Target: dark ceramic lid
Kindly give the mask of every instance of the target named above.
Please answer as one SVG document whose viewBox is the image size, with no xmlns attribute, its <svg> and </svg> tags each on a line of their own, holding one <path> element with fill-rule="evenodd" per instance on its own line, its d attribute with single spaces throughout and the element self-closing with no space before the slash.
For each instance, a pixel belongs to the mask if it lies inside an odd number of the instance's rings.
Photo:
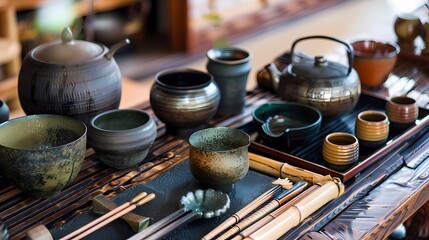
<svg viewBox="0 0 429 240">
<path fill-rule="evenodd" d="M 103 45 L 94 43 L 87 41 L 78 40 L 74 40 L 72 32 L 70 28 L 67 28 L 62 31 L 61 36 L 61 41 L 55 41 L 44 44 L 40 46 L 33 50 L 32 57 L 40 61 L 59 64 L 63 64 L 81 62 L 85 62 L 95 58 L 101 55 L 104 51 Z"/>
<path fill-rule="evenodd" d="M 314 62 L 306 62 L 298 64 L 294 64 L 291 68 L 291 72 L 296 76 L 301 78 L 310 79 L 322 79 L 337 78 L 346 77 L 348 74 L 348 68 L 340 64 L 333 62 L 327 61 L 324 57 L 316 56 Z"/>
</svg>

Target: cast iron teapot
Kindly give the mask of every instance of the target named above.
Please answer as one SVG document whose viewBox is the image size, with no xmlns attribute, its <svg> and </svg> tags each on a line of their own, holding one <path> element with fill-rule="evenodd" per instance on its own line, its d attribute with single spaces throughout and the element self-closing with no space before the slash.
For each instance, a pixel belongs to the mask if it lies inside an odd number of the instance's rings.
<svg viewBox="0 0 429 240">
<path fill-rule="evenodd" d="M 91 118 L 99 113 L 109 110 L 118 108 L 121 97 L 121 75 L 120 70 L 113 56 L 118 49 L 130 43 L 128 39 L 113 46 L 110 50 L 104 45 L 87 41 L 73 39 L 71 28 L 65 28 L 61 34 L 61 39 L 43 44 L 31 50 L 24 58 L 18 78 L 18 92 L 21 105 L 26 114 L 54 114 L 70 116 L 78 119 L 88 124 Z"/>
<path fill-rule="evenodd" d="M 361 89 L 358 74 L 353 68 L 353 49 L 350 44 L 328 36 L 308 36 L 296 40 L 292 45 L 290 53 L 291 55 L 291 62 L 281 73 L 273 63 L 266 67 L 270 73 L 273 83 L 273 87 L 278 93 L 282 100 L 299 102 L 311 105 L 320 110 L 323 116 L 336 116 L 350 110 L 356 105 L 359 98 Z M 299 42 L 310 39 L 323 39 L 337 42 L 345 46 L 347 52 L 348 66 L 345 66 L 339 63 L 328 61 L 324 56 L 315 56 L 314 62 L 309 59 L 294 61 L 296 52 L 295 47 Z"/>
</svg>

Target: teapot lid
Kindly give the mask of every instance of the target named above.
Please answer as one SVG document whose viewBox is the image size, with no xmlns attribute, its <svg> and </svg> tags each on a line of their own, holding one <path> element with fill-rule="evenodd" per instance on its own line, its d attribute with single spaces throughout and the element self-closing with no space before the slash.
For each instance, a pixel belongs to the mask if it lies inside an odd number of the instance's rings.
<svg viewBox="0 0 429 240">
<path fill-rule="evenodd" d="M 348 74 L 348 68 L 340 64 L 333 62 L 328 61 L 322 56 L 316 56 L 314 63 L 308 62 L 297 64 L 292 64 L 290 69 L 293 74 L 298 77 L 308 79 L 324 79 L 335 78 L 346 77 Z"/>
<path fill-rule="evenodd" d="M 100 44 L 94 43 L 88 41 L 78 40 L 73 40 L 73 35 L 71 29 L 68 27 L 62 31 L 61 36 L 61 41 L 55 41 L 44 44 L 34 49 L 31 56 L 40 61 L 59 64 L 65 64 L 70 63 L 83 62 L 88 61 L 97 57 L 101 55 L 104 51 L 104 46 Z"/>
</svg>

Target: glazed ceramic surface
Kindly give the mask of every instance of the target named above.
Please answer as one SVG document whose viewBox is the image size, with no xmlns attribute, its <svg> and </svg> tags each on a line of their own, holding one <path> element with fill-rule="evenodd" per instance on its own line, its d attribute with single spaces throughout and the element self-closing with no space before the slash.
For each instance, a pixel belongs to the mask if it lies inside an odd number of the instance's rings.
<svg viewBox="0 0 429 240">
<path fill-rule="evenodd" d="M 335 132 L 337 133 L 332 133 L 326 136 L 323 143 L 322 152 L 323 159 L 328 162 L 337 165 L 346 165 L 351 164 L 357 161 L 359 157 L 359 146 L 358 139 L 353 135 L 348 133 L 340 132 Z"/>
<path fill-rule="evenodd" d="M 353 68 L 353 50 L 349 44 L 333 38 L 325 36 L 312 36 L 299 39 L 294 42 L 291 49 L 291 59 L 294 60 L 295 50 L 296 45 L 304 40 L 319 39 L 333 41 L 341 44 L 346 47 L 347 52 L 348 66 L 344 66 L 339 63 L 328 61 L 324 56 L 316 56 L 314 61 L 307 60 L 307 61 L 296 62 L 292 61 L 290 65 L 284 70 L 280 78 L 278 93 L 282 100 L 299 102 L 316 107 L 325 116 L 334 116 L 342 114 L 350 110 L 357 104 L 360 94 L 361 89 L 358 75 Z"/>
<path fill-rule="evenodd" d="M 429 23 L 427 22 L 425 22 L 422 26 L 422 30 L 420 34 L 420 35 L 424 43 L 424 47 L 425 46 L 421 51 L 421 54 L 425 56 L 429 55 Z"/>
<path fill-rule="evenodd" d="M 415 46 L 414 47 L 414 42 L 417 37 L 421 34 L 422 30 L 422 23 L 419 17 L 411 14 L 401 14 L 401 15 L 397 17 L 394 23 L 394 31 L 397 37 L 398 43 L 403 50 L 413 50 Z"/>
<path fill-rule="evenodd" d="M 398 45 L 394 43 L 382 42 L 370 40 L 364 40 L 362 41 L 357 41 L 352 43 L 353 48 L 355 57 L 354 60 L 354 67 L 358 73 L 362 85 L 368 87 L 376 88 L 381 86 L 382 84 L 388 77 L 392 71 L 397 59 L 400 49 Z"/>
<path fill-rule="evenodd" d="M 157 117 L 169 126 L 180 128 L 190 128 L 198 126 L 211 119 L 216 113 L 220 99 L 220 92 L 211 75 L 197 70 L 189 69 L 171 69 L 160 72 L 156 75 L 155 82 L 152 86 L 150 93 L 150 102 L 153 110 Z"/>
<path fill-rule="evenodd" d="M 18 80 L 18 90 L 21 106 L 27 115 L 33 114 L 46 113 L 70 116 L 81 120 L 88 125 L 91 118 L 100 113 L 109 110 L 118 108 L 121 97 L 121 74 L 118 66 L 112 55 L 117 48 L 110 50 L 103 45 L 79 40 L 74 40 L 70 30 L 65 29 L 61 36 L 62 40 L 45 43 L 35 48 L 26 55 L 23 61 Z"/>
<path fill-rule="evenodd" d="M 280 101 L 271 101 L 253 108 L 252 117 L 257 124 L 259 133 L 278 142 L 282 142 L 285 146 L 290 147 L 296 146 L 312 139 L 317 135 L 320 129 L 322 118 L 321 112 L 317 109 L 308 105 L 300 103 Z M 269 124 L 270 124 L 272 134 L 263 129 L 263 126 Z M 279 119 L 279 117 L 283 120 L 272 124 L 270 123 L 270 119 L 275 120 L 275 118 Z"/>
<path fill-rule="evenodd" d="M 195 178 L 201 182 L 205 186 L 217 189 L 229 189 L 230 186 L 244 177 L 248 171 L 249 167 L 248 152 L 248 147 L 250 144 L 250 137 L 243 131 L 236 129 L 220 127 L 218 128 L 209 128 L 198 131 L 191 135 L 189 139 L 190 146 L 189 161 L 191 171 Z"/>
<path fill-rule="evenodd" d="M 5 101 L 0 100 L 0 123 L 2 123 L 8 120 L 9 118 L 10 110 L 8 106 Z"/>
<path fill-rule="evenodd" d="M 236 48 L 219 48 L 217 49 L 212 49 L 207 52 L 207 59 L 208 57 L 207 68 L 208 72 L 212 75 L 220 90 L 221 97 L 217 113 L 227 115 L 237 114 L 243 111 L 245 104 L 246 90 L 246 86 L 248 75 L 251 69 L 251 65 L 250 61 L 251 57 L 250 53 L 242 49 Z"/>
<path fill-rule="evenodd" d="M 359 139 L 361 146 L 377 146 L 383 144 L 386 140 L 388 136 L 389 132 L 389 125 L 390 123 L 386 114 L 380 111 L 367 110 L 359 113 L 356 119 L 355 130 L 355 136 Z"/>
<path fill-rule="evenodd" d="M 87 130 L 85 125 L 80 121 L 68 117 L 55 115 L 33 115 L 10 120 L 0 125 L 0 170 L 3 175 L 14 183 L 18 188 L 31 195 L 44 198 L 52 196 L 59 192 L 76 177 L 79 172 L 85 156 Z"/>
<path fill-rule="evenodd" d="M 9 238 L 9 234 L 7 229 L 5 225 L 1 219 L 0 220 L 0 239 L 4 240 L 8 240 Z"/>
<path fill-rule="evenodd" d="M 396 125 L 398 127 L 406 127 L 411 125 L 417 120 L 419 111 L 416 101 L 412 98 L 405 96 L 398 96 L 390 99 L 386 104 L 386 113 L 392 125 Z"/>
<path fill-rule="evenodd" d="M 156 124 L 150 114 L 142 110 L 134 109 L 121 109 L 117 110 L 111 110 L 100 114 L 92 119 L 88 134 L 88 143 L 95 151 L 100 160 L 112 167 L 118 169 L 123 169 L 137 165 L 144 161 L 152 145 L 156 138 L 157 134 Z"/>
</svg>

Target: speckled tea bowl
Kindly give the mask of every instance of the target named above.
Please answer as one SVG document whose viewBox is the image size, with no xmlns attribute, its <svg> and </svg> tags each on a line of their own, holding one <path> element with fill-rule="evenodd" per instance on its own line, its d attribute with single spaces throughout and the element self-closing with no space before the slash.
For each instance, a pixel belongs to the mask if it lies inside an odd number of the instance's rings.
<svg viewBox="0 0 429 240">
<path fill-rule="evenodd" d="M 248 151 L 248 147 L 250 144 L 250 138 L 248 134 L 240 130 L 231 128 L 221 127 L 217 127 L 200 130 L 192 134 L 189 138 L 190 147 L 189 160 L 190 168 L 193 175 L 204 187 L 209 187 L 217 190 L 226 191 L 230 191 L 233 185 L 247 174 L 249 168 Z"/>
<path fill-rule="evenodd" d="M 58 193 L 69 183 L 76 177 L 79 172 L 85 156 L 87 133 L 87 128 L 82 122 L 65 116 L 43 114 L 39 115 L 32 115 L 10 120 L 0 125 L 0 173 L 13 182 L 14 185 L 29 194 L 36 197 L 45 198 L 50 197 Z"/>
<path fill-rule="evenodd" d="M 150 114 L 142 110 L 136 109 L 115 109 L 99 114 L 92 119 L 88 134 L 88 143 L 95 151 L 100 160 L 111 167 L 118 169 L 123 169 L 131 167 L 143 162 L 147 155 L 151 146 L 155 140 L 157 135 L 156 125 Z"/>
</svg>

